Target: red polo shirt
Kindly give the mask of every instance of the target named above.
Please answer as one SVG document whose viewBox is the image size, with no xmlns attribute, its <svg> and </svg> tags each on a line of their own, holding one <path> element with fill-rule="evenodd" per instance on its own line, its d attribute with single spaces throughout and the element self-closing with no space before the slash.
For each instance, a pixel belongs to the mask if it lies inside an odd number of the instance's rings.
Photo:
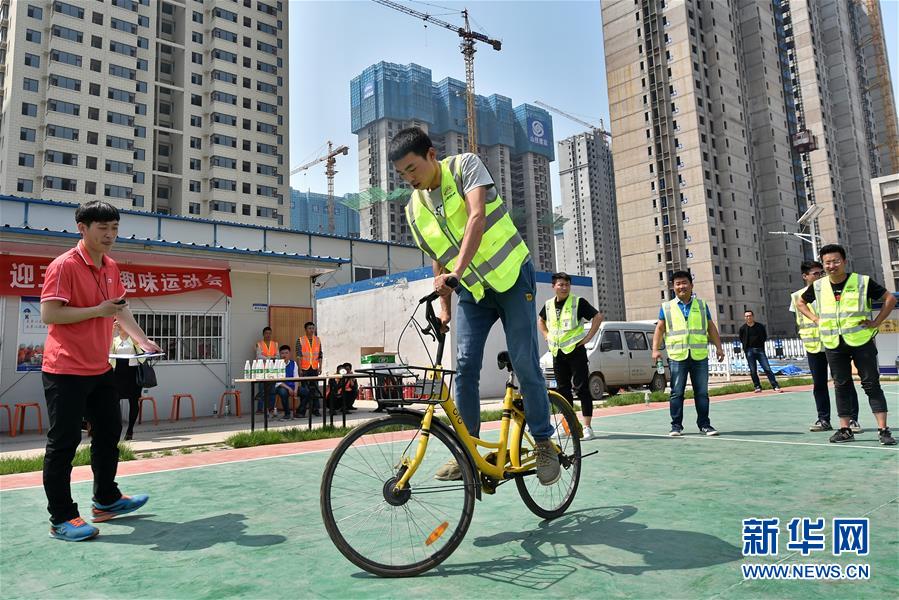
<svg viewBox="0 0 899 600">
<path fill-rule="evenodd" d="M 59 300 L 69 307 L 93 307 L 108 299 L 122 296 L 126 292 L 121 282 L 119 268 L 114 260 L 104 255 L 99 270 L 95 265 L 84 247 L 83 240 L 77 246 L 54 259 L 46 269 L 40 302 Z M 49 373 L 86 376 L 100 375 L 109 370 L 108 355 L 112 337 L 113 317 L 98 317 L 71 324 L 50 324 L 43 356 L 42 371 Z"/>
</svg>

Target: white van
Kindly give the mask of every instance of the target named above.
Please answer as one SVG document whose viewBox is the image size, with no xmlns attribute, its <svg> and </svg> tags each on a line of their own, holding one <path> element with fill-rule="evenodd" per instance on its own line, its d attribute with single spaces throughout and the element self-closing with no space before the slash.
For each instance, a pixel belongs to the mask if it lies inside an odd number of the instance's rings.
<svg viewBox="0 0 899 600">
<path fill-rule="evenodd" d="M 663 355 L 666 366 L 664 375 L 657 372 L 652 360 L 652 340 L 656 325 L 655 321 L 607 321 L 602 323 L 598 332 L 586 347 L 589 361 L 589 387 L 593 400 L 600 400 L 605 393 L 616 394 L 624 387 L 647 387 L 652 391 L 661 391 L 665 389 L 670 378 L 670 371 L 667 367 L 667 356 L 663 348 Z M 550 352 L 546 352 L 541 358 L 540 363 L 549 388 L 556 388 L 556 383 L 553 370 L 553 360 Z M 585 323 L 585 329 L 589 329 L 590 323 Z"/>
</svg>

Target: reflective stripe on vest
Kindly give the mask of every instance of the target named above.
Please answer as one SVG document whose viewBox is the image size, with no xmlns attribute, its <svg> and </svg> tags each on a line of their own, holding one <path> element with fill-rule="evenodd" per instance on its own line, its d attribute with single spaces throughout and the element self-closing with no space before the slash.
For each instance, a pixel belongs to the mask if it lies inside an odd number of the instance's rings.
<svg viewBox="0 0 899 600">
<path fill-rule="evenodd" d="M 545 310 L 547 317 L 546 321 L 548 332 L 547 342 L 552 355 L 556 356 L 560 349 L 565 354 L 571 353 L 576 347 L 579 342 L 585 338 L 587 334 L 578 317 L 578 311 L 579 297 L 569 294 L 558 315 L 555 308 L 555 298 L 550 298 L 545 305 Z"/>
<path fill-rule="evenodd" d="M 441 176 L 441 203 L 432 209 L 427 200 L 429 192 L 416 189 L 406 207 L 406 215 L 413 238 L 420 249 L 448 271 L 452 271 L 459 253 L 468 215 L 462 191 L 461 168 L 461 156 L 457 155 L 440 160 Z M 496 199 L 486 204 L 484 233 L 480 244 L 471 262 L 461 277 L 461 284 L 471 292 L 477 301 L 482 299 L 487 288 L 501 293 L 512 287 L 518 279 L 521 266 L 529 256 L 529 251 L 507 211 L 501 197 L 497 194 Z"/>
<path fill-rule="evenodd" d="M 686 360 L 689 356 L 695 360 L 702 360 L 708 358 L 708 320 L 706 304 L 698 298 L 693 297 L 690 307 L 689 318 L 685 318 L 676 298 L 663 304 L 666 330 L 665 335 L 665 343 L 668 357 L 673 360 Z"/>
<path fill-rule="evenodd" d="M 867 343 L 877 334 L 877 330 L 861 325 L 862 320 L 871 319 L 871 303 L 867 296 L 869 276 L 850 273 L 847 278 L 839 302 L 836 299 L 828 279 L 819 279 L 814 284 L 819 320 L 819 335 L 824 346 L 829 349 L 838 347 L 841 336 L 848 346 L 856 347 Z"/>
<path fill-rule="evenodd" d="M 269 358 L 274 358 L 278 356 L 278 347 L 277 343 L 273 341 L 269 342 L 267 347 L 266 343 L 263 339 L 258 342 L 258 347 L 263 356 Z"/>
<path fill-rule="evenodd" d="M 823 351 L 823 346 L 820 336 L 818 326 L 798 310 L 797 301 L 800 298 L 807 288 L 803 288 L 791 294 L 791 302 L 796 318 L 798 333 L 802 341 L 804 347 L 808 353 L 819 353 Z M 807 304 L 808 308 L 813 314 L 817 314 L 814 306 Z"/>
<path fill-rule="evenodd" d="M 302 370 L 315 369 L 319 369 L 319 357 L 321 350 L 321 346 L 320 339 L 315 335 L 311 344 L 310 344 L 307 336 L 300 337 L 301 359 L 300 365 Z"/>
</svg>

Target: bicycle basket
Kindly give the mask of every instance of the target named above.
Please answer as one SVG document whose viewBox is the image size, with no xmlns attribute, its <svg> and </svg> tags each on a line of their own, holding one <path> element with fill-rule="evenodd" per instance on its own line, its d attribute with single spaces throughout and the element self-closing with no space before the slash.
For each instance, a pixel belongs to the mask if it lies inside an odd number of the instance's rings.
<svg viewBox="0 0 899 600">
<path fill-rule="evenodd" d="M 360 368 L 355 372 L 368 374 L 370 378 L 370 385 L 366 391 L 370 398 L 382 405 L 406 405 L 418 403 L 436 404 L 448 396 L 451 389 L 452 379 L 455 371 L 416 366 L 384 364 L 369 368 Z"/>
</svg>

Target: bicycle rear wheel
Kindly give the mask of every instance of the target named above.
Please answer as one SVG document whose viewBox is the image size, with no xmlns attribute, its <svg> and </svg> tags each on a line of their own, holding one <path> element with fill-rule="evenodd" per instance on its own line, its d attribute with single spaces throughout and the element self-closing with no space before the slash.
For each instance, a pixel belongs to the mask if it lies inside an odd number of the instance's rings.
<svg viewBox="0 0 899 600">
<path fill-rule="evenodd" d="M 406 489 L 397 494 L 393 493 L 394 484 L 405 471 L 404 460 L 414 457 L 421 435 L 421 415 L 405 413 L 386 416 L 359 426 L 348 434 L 334 451 L 325 468 L 321 485 L 321 511 L 328 534 L 341 553 L 354 564 L 369 572 L 382 577 L 401 577 L 418 575 L 438 565 L 450 555 L 463 539 L 472 519 L 477 481 L 458 441 L 442 428 L 432 427 L 425 456 Z M 461 469 L 462 481 L 437 481 L 432 476 L 451 459 L 455 460 Z"/>
<path fill-rule="evenodd" d="M 563 515 L 574 499 L 579 483 L 581 464 L 580 426 L 573 410 L 566 400 L 557 392 L 549 391 L 550 411 L 550 422 L 554 429 L 552 440 L 560 449 L 561 477 L 556 483 L 548 486 L 542 486 L 534 475 L 516 479 L 516 485 L 523 501 L 532 512 L 545 519 L 553 519 Z M 520 434 L 521 461 L 526 461 L 534 455 L 534 439 L 521 427 Z"/>
</svg>

